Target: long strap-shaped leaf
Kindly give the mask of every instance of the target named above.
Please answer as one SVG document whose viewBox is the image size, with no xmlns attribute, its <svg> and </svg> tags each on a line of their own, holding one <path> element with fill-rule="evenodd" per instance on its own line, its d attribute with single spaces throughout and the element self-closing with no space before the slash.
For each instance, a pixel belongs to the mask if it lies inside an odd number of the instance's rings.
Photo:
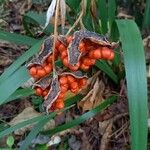
<svg viewBox="0 0 150 150">
<path fill-rule="evenodd" d="M 0 39 L 11 42 L 18 44 L 22 44 L 26 45 L 31 46 L 37 43 L 39 40 L 32 38 L 31 37 L 19 34 L 13 33 L 8 32 L 0 30 Z"/>
<path fill-rule="evenodd" d="M 17 99 L 24 97 L 30 96 L 31 95 L 35 93 L 33 89 L 31 88 L 27 88 L 23 89 L 19 89 L 14 92 L 3 104 L 14 100 Z"/>
<path fill-rule="evenodd" d="M 147 0 L 146 3 L 145 11 L 144 14 L 143 27 L 149 28 L 150 30 L 150 0 Z"/>
<path fill-rule="evenodd" d="M 31 142 L 36 136 L 40 131 L 41 129 L 42 131 L 43 126 L 51 119 L 56 115 L 52 113 L 52 115 L 49 115 L 47 116 L 43 119 L 39 121 L 29 134 L 19 149 L 20 150 L 26 150 L 30 144 Z"/>
<path fill-rule="evenodd" d="M 0 77 L 0 84 L 16 71 L 21 65 L 36 53 L 37 53 L 42 42 L 41 40 L 40 42 L 39 42 L 32 47 L 21 56 L 11 65 L 10 65 Z"/>
<path fill-rule="evenodd" d="M 145 59 L 144 54 L 144 50 L 142 40 L 137 26 L 134 21 L 130 20 L 117 20 L 116 22 L 119 30 L 121 42 L 122 42 L 122 47 L 124 54 L 124 59 L 126 75 L 127 85 L 128 98 L 129 108 L 130 119 L 131 131 L 131 146 L 132 150 L 146 150 L 147 148 L 147 122 L 148 114 L 147 95 L 147 91 L 146 72 Z"/>
<path fill-rule="evenodd" d="M 113 72 L 112 68 L 103 60 L 98 60 L 100 61 L 97 61 L 95 65 L 105 73 L 116 83 L 118 83 L 118 79 L 117 75 Z"/>
<path fill-rule="evenodd" d="M 57 127 L 53 129 L 48 131 L 49 134 L 52 135 L 55 133 L 66 130 L 66 129 L 71 128 L 87 120 L 103 110 L 104 109 L 106 108 L 113 103 L 116 99 L 116 98 L 117 97 L 113 96 L 111 97 L 110 97 L 105 101 L 95 108 L 88 112 L 84 114 L 78 118 L 63 125 Z M 20 150 L 24 150 L 28 147 L 31 142 L 32 139 L 36 137 L 35 136 L 39 133 L 43 126 L 47 123 L 49 119 L 52 119 L 50 118 L 46 118 L 40 121 L 39 122 L 34 129 L 30 132 L 28 136 L 25 140 L 23 144 L 20 148 Z M 48 133 L 46 132 L 45 132 L 46 134 Z"/>
<path fill-rule="evenodd" d="M 11 76 L 6 80 L 3 81 L 0 85 L 0 105 L 7 99 L 8 99 L 10 95 L 14 93 L 23 83 L 29 79 L 29 76 L 26 68 L 24 66 L 22 67 L 21 67 Z"/>
<path fill-rule="evenodd" d="M 73 127 L 80 124 L 85 121 L 94 116 L 98 113 L 105 109 L 110 105 L 115 102 L 115 101 L 117 98 L 116 96 L 112 96 L 110 97 L 102 103 L 90 111 L 89 111 L 76 119 L 73 120 L 63 125 L 56 127 L 55 128 L 48 131 L 42 132 L 45 134 L 53 135 L 54 134 L 58 132 L 60 132 Z"/>
<path fill-rule="evenodd" d="M 43 115 L 36 117 L 35 117 L 31 119 L 29 119 L 25 121 L 19 123 L 13 126 L 12 126 L 1 132 L 0 133 L 0 138 L 5 136 L 6 135 L 10 134 L 11 133 L 18 129 L 22 128 L 30 124 L 38 122 L 46 117 L 47 117 L 44 113 Z M 79 95 L 75 95 L 77 96 L 72 97 L 65 101 L 65 110 L 69 109 L 71 105 L 82 99 L 83 96 Z M 54 118 L 56 114 L 55 112 L 52 113 L 48 115 L 53 115 Z M 64 111 L 63 109 L 62 111 Z"/>
</svg>

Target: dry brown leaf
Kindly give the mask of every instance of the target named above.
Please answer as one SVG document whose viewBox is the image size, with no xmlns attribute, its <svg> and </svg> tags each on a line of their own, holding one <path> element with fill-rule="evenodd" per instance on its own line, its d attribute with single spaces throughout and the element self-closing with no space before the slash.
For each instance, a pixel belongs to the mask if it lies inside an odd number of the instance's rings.
<svg viewBox="0 0 150 150">
<path fill-rule="evenodd" d="M 88 92 L 86 96 L 78 103 L 78 107 L 82 109 L 83 112 L 89 110 L 93 109 L 94 108 L 98 105 L 103 101 L 103 97 L 102 95 L 104 91 L 105 88 L 103 82 L 101 81 L 99 81 L 98 77 L 97 77 L 94 85 L 90 92 Z"/>
<path fill-rule="evenodd" d="M 7 56 L 0 56 L 0 66 L 6 66 L 11 64 L 12 62 L 12 60 Z"/>
<path fill-rule="evenodd" d="M 78 107 L 82 109 L 83 111 L 83 112 L 87 110 L 90 110 L 100 104 L 100 103 L 103 99 L 102 95 L 104 91 L 105 87 L 103 82 L 101 81 L 99 81 L 98 75 L 101 73 L 99 72 L 97 73 L 92 77 L 88 80 L 88 84 L 85 90 L 82 90 L 83 93 L 86 93 L 86 96 L 78 103 Z"/>
<path fill-rule="evenodd" d="M 96 97 L 97 92 L 98 94 L 99 86 L 99 79 L 97 78 L 95 83 L 93 87 L 93 91 L 92 95 L 90 99 L 90 100 L 93 104 Z"/>
<path fill-rule="evenodd" d="M 41 114 L 35 111 L 33 107 L 28 107 L 26 108 L 18 115 L 9 122 L 9 125 L 12 126 L 13 126 L 21 122 L 25 121 L 29 119 L 33 119 L 32 118 L 40 116 Z M 32 124 L 30 125 L 29 125 L 20 129 L 16 130 L 14 133 L 17 135 L 21 135 L 25 133 L 25 132 L 33 127 L 33 124 Z"/>
<path fill-rule="evenodd" d="M 33 107 L 28 107 L 26 108 L 19 114 L 8 123 L 10 126 L 13 126 L 17 124 L 27 120 L 30 119 L 31 119 L 35 117 L 41 116 L 42 114 L 36 111 L 35 111 Z M 34 125 L 35 124 L 32 124 L 28 125 L 15 131 L 14 134 L 19 135 L 23 135 L 27 130 L 31 130 Z M 47 123 L 44 127 L 44 130 L 47 130 L 54 127 L 55 125 L 54 121 L 52 119 L 51 121 Z"/>
</svg>

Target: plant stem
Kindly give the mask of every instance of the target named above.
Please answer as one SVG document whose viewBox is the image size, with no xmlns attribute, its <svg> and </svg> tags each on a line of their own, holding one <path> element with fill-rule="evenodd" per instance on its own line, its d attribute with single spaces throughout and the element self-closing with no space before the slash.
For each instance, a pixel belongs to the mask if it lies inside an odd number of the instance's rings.
<svg viewBox="0 0 150 150">
<path fill-rule="evenodd" d="M 52 60 L 53 70 L 53 76 L 57 75 L 56 74 L 55 63 L 55 44 L 57 40 L 58 34 L 57 28 L 58 22 L 59 8 L 60 0 L 57 0 L 56 8 L 55 15 L 54 29 L 54 35 L 53 48 Z"/>
</svg>

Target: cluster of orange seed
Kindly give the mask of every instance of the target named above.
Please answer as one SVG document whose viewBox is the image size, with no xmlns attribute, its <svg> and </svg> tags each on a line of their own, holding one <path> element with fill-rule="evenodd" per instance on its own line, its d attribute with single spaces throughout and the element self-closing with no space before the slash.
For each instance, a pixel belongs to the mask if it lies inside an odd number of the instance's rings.
<svg viewBox="0 0 150 150">
<path fill-rule="evenodd" d="M 82 56 L 79 61 L 75 66 L 70 65 L 68 61 L 68 56 L 67 47 L 72 40 L 73 37 L 71 36 L 70 35 L 67 39 L 67 46 L 62 43 L 59 41 L 56 42 L 55 47 L 55 59 L 57 59 L 59 55 L 62 61 L 64 65 L 64 66 L 68 67 L 71 71 L 76 71 L 79 69 L 86 71 L 87 70 L 93 65 L 95 64 L 96 60 L 100 59 L 111 60 L 114 58 L 114 51 L 111 49 L 110 48 L 101 46 L 102 47 L 97 47 L 95 48 L 93 44 L 92 44 L 88 41 L 81 41 L 79 47 L 81 53 L 82 51 Z M 36 65 L 32 66 L 29 70 L 29 72 L 33 77 L 38 79 L 43 77 L 47 75 L 52 72 L 52 54 L 48 56 L 48 57 L 42 66 L 38 65 Z"/>
<path fill-rule="evenodd" d="M 80 69 L 84 71 L 87 71 L 92 66 L 95 64 L 96 60 L 100 59 L 111 60 L 114 58 L 114 52 L 111 48 L 103 46 L 100 46 L 93 43 L 89 40 L 82 40 L 79 45 L 79 50 L 82 54 L 77 64 L 73 66 L 70 63 L 69 65 L 67 48 L 70 43 L 73 39 L 73 36 L 69 36 L 66 40 L 66 45 L 61 42 L 58 39 L 55 44 L 55 59 L 56 61 L 59 57 L 61 59 L 64 66 L 68 68 L 72 71 L 76 71 Z M 78 78 L 78 79 L 73 76 L 69 74 L 70 75 L 65 75 L 59 76 L 60 89 L 60 93 L 57 98 L 55 102 L 53 103 L 51 108 L 54 110 L 57 109 L 62 109 L 64 106 L 64 99 L 65 95 L 68 90 L 76 94 L 82 88 L 86 85 L 87 79 L 85 78 Z M 48 75 L 53 71 L 52 62 L 52 54 L 50 54 L 46 59 L 42 65 L 39 65 L 35 64 L 30 67 L 29 68 L 29 72 L 31 76 L 37 80 L 38 80 Z M 35 87 L 36 95 L 45 97 L 49 94 L 50 87 L 49 87 L 44 90 L 40 87 Z M 45 44 L 41 45 L 44 46 L 44 45 Z"/>
<path fill-rule="evenodd" d="M 87 78 L 83 77 L 85 78 L 82 78 L 78 79 L 73 76 L 69 74 L 70 75 L 63 75 L 59 77 L 60 88 L 60 92 L 56 100 L 53 104 L 52 106 L 53 110 L 58 109 L 62 109 L 64 106 L 64 98 L 67 92 L 67 91 L 71 90 L 70 91 L 75 94 L 86 85 L 87 81 Z M 42 88 L 38 87 L 35 88 L 36 94 L 36 95 L 44 97 L 46 97 L 49 91 L 49 88 L 46 88 L 44 91 Z"/>
</svg>

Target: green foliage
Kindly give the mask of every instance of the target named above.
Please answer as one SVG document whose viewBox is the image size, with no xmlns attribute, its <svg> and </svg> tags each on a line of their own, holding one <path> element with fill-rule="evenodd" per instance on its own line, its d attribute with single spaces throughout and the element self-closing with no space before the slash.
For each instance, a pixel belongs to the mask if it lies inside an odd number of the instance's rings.
<svg viewBox="0 0 150 150">
<path fill-rule="evenodd" d="M 148 108 L 147 99 L 148 101 L 147 94 L 147 89 L 146 70 L 145 61 L 144 50 L 142 40 L 137 26 L 134 21 L 130 20 L 117 20 L 117 25 L 119 30 L 121 42 L 122 42 L 122 46 L 124 54 L 124 59 L 126 76 L 127 84 L 128 95 L 129 111 L 130 115 L 131 133 L 131 146 L 133 150 L 136 149 L 136 150 L 147 149 L 147 135 L 148 131 L 147 126 L 148 112 Z"/>
<path fill-rule="evenodd" d="M 143 26 L 149 28 L 150 30 L 150 1 L 148 0 L 146 2 L 146 6 L 144 16 Z"/>
<path fill-rule="evenodd" d="M 9 147 L 9 148 L 13 148 L 12 147 L 14 144 L 14 137 L 12 136 L 10 136 L 8 137 L 6 142 Z"/>
<path fill-rule="evenodd" d="M 116 83 L 118 83 L 118 77 L 117 76 L 112 69 L 110 65 L 108 65 L 108 63 L 106 61 L 100 60 L 96 62 L 96 66 L 105 73 Z"/>
<path fill-rule="evenodd" d="M 110 105 L 115 102 L 117 97 L 115 96 L 111 96 L 113 97 L 110 97 L 107 99 L 102 103 L 95 108 L 89 111 L 76 119 L 75 119 L 72 121 L 66 123 L 66 124 L 56 127 L 55 128 L 45 132 L 41 132 L 44 134 L 54 135 L 54 134 L 65 130 L 73 127 L 80 124 L 85 121 L 88 120 L 88 119 L 93 117 L 98 113 L 105 109 Z"/>
<path fill-rule="evenodd" d="M 32 46 L 32 45 L 37 43 L 39 41 L 35 39 L 27 36 L 14 33 L 10 33 L 5 31 L 0 30 L 0 39 L 8 41 L 14 43 L 18 44 L 22 44 L 30 46 Z"/>
<path fill-rule="evenodd" d="M 147 145 L 147 114 L 148 114 L 146 73 L 144 51 L 141 36 L 138 28 L 135 22 L 130 20 L 117 20 L 115 25 L 115 20 L 117 4 L 115 0 L 96 0 L 97 11 L 97 15 L 98 21 L 94 22 L 91 14 L 90 7 L 91 0 L 88 0 L 87 3 L 88 3 L 87 7 L 86 12 L 82 19 L 84 25 L 87 29 L 92 31 L 96 31 L 102 34 L 111 34 L 109 38 L 113 41 L 120 39 L 122 47 L 116 50 L 116 55 L 115 59 L 112 64 L 108 62 L 100 60 L 96 62 L 95 68 L 99 69 L 105 73 L 115 84 L 119 86 L 120 76 L 127 81 L 127 90 L 129 109 L 131 133 L 131 146 L 132 150 L 137 150 L 146 149 Z M 41 32 L 45 22 L 44 12 L 40 14 L 36 13 L 38 12 L 29 11 L 24 15 L 23 20 L 24 27 L 28 35 L 31 35 L 32 37 L 21 35 L 0 30 L 0 39 L 15 43 L 30 46 L 32 47 L 28 50 L 11 65 L 10 65 L 0 77 L 0 104 L 4 104 L 13 100 L 32 95 L 35 93 L 31 88 L 25 89 L 20 88 L 23 83 L 27 81 L 30 77 L 24 65 L 27 60 L 35 54 L 37 53 L 43 40 L 38 40 L 33 38 L 35 34 L 31 27 L 34 26 L 40 27 Z M 20 148 L 22 150 L 27 148 L 30 144 L 33 138 L 41 131 L 43 127 L 48 121 L 56 116 L 56 113 L 52 113 L 48 115 L 44 114 L 39 117 L 36 117 L 25 121 L 13 126 L 0 131 L 0 137 L 7 135 L 18 129 L 30 124 L 36 123 L 35 127 L 27 136 L 24 142 Z M 77 118 L 63 125 L 58 126 L 48 131 L 41 133 L 52 135 L 59 132 L 73 127 L 87 120 L 103 110 L 116 101 L 116 96 L 112 96 L 95 108 L 89 111 Z M 69 23 L 73 24 L 75 20 L 79 14 L 80 8 L 80 0 L 66 0 L 66 2 L 71 9 L 71 13 L 67 13 L 67 18 Z M 150 28 L 150 1 L 147 0 L 145 12 L 144 16 L 143 27 Z M 69 110 L 72 105 L 76 103 L 84 97 L 80 95 L 76 95 L 75 97 L 68 99 L 65 103 L 65 109 L 61 111 Z M 125 67 L 126 68 L 122 71 L 126 74 L 125 78 L 118 73 L 116 69 L 123 62 Z M 7 144 L 10 148 L 14 144 L 13 137 L 9 137 L 7 140 Z M 53 32 L 53 26 L 51 26 L 42 32 L 48 34 Z M 36 108 L 42 102 L 38 100 L 33 102 L 33 104 Z M 125 59 L 121 61 L 120 52 L 123 49 L 123 57 Z M 55 65 L 62 66 L 62 61 L 57 61 Z M 41 3 L 41 0 L 37 1 L 34 1 L 34 3 Z M 3 122 L 0 125 L 4 127 Z M 133 3 L 130 0 L 129 3 Z"/>
<path fill-rule="evenodd" d="M 66 0 L 66 4 L 71 8 L 72 12 L 73 10 L 76 14 L 79 10 L 81 0 L 75 0 L 77 1 L 73 0 Z"/>
</svg>

